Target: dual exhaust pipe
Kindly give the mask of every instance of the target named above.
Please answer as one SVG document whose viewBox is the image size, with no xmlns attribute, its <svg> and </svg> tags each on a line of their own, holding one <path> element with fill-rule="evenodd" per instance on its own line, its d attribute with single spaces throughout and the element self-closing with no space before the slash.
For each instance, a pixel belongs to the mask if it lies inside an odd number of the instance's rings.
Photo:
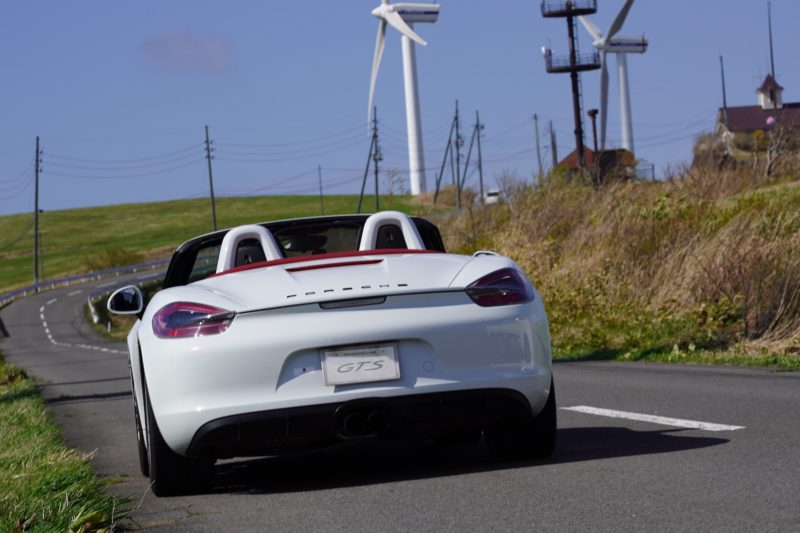
<svg viewBox="0 0 800 533">
<path fill-rule="evenodd" d="M 386 410 L 378 407 L 356 406 L 355 407 L 337 412 L 337 431 L 340 437 L 348 439 L 353 438 L 359 438 L 378 437 L 386 433 L 391 427 L 390 418 Z"/>
</svg>

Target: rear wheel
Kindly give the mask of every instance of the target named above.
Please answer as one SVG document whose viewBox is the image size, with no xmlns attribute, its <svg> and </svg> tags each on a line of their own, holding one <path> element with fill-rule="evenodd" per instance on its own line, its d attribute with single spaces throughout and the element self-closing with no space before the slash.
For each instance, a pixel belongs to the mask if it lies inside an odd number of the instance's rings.
<svg viewBox="0 0 800 533">
<path fill-rule="evenodd" d="M 148 477 L 150 473 L 147 449 L 144 442 L 144 435 L 141 423 L 138 405 L 136 398 L 135 391 L 133 392 L 134 400 L 134 408 L 135 422 L 137 441 L 138 454 L 140 469 L 142 475 Z"/>
<path fill-rule="evenodd" d="M 145 408 L 148 432 L 147 458 L 153 493 L 159 496 L 168 496 L 192 493 L 201 491 L 209 487 L 213 468 L 213 461 L 201 458 L 195 459 L 182 456 L 174 452 L 165 442 L 156 422 L 151 405 L 148 391 L 145 382 L 144 387 Z"/>
<path fill-rule="evenodd" d="M 557 426 L 556 402 L 554 385 L 552 377 L 550 391 L 544 408 L 535 417 L 513 423 L 501 423 L 485 431 L 486 443 L 490 453 L 495 459 L 505 460 L 528 459 L 539 459 L 549 457 L 555 449 Z"/>
</svg>

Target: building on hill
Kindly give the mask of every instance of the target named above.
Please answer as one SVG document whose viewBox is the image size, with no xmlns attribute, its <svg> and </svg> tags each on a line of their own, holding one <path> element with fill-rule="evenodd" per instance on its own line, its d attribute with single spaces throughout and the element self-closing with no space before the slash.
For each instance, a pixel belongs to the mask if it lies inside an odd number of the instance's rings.
<svg viewBox="0 0 800 533">
<path fill-rule="evenodd" d="M 591 172 L 596 171 L 600 182 L 612 179 L 627 179 L 636 176 L 636 159 L 630 151 L 623 149 L 615 149 L 595 152 L 588 148 L 584 148 L 584 156 L 585 168 Z M 554 170 L 569 173 L 576 172 L 580 168 L 576 150 L 574 150 L 558 163 Z"/>
<path fill-rule="evenodd" d="M 715 133 L 725 145 L 728 154 L 732 155 L 735 149 L 741 149 L 752 150 L 756 140 L 772 129 L 783 127 L 791 129 L 800 125 L 800 102 L 792 103 L 784 103 L 782 94 L 784 89 L 774 78 L 771 74 L 767 74 L 763 82 L 756 92 L 758 97 L 758 104 L 746 106 L 723 107 L 718 109 Z"/>
</svg>

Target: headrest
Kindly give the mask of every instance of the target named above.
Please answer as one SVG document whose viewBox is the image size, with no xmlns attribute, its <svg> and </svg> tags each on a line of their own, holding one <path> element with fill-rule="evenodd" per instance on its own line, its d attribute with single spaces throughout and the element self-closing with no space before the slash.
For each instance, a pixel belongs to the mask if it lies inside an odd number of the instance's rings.
<svg viewBox="0 0 800 533">
<path fill-rule="evenodd" d="M 247 239 L 255 239 L 260 243 L 267 261 L 277 260 L 283 258 L 280 248 L 271 232 L 262 226 L 256 225 L 244 225 L 230 229 L 222 240 L 216 271 L 216 273 L 220 273 L 232 268 L 236 265 L 236 260 L 239 243 Z"/>
<path fill-rule="evenodd" d="M 362 232 L 362 236 L 359 245 L 359 251 L 378 249 L 378 239 L 380 231 L 383 226 L 392 225 L 398 227 L 401 231 L 407 249 L 421 250 L 425 249 L 422 239 L 414 223 L 406 214 L 396 211 L 383 211 L 372 215 L 366 219 Z"/>
</svg>

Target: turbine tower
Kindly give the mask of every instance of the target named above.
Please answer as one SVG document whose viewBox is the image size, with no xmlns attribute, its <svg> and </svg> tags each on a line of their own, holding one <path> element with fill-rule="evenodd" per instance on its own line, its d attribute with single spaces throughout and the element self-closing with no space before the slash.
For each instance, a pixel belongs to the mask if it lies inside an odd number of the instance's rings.
<svg viewBox="0 0 800 533">
<path fill-rule="evenodd" d="M 409 170 L 412 195 L 417 195 L 426 190 L 423 152 L 415 53 L 415 43 L 423 45 L 428 44 L 412 30 L 413 23 L 432 23 L 437 21 L 440 7 L 436 4 L 404 3 L 389 4 L 387 0 L 382 0 L 381 5 L 372 11 L 372 15 L 379 19 L 370 83 L 368 111 L 368 119 L 372 119 L 374 93 L 377 76 L 385 45 L 387 23 L 402 33 L 402 47 L 409 158 Z"/>
<path fill-rule="evenodd" d="M 585 16 L 578 17 L 594 40 L 592 45 L 599 51 L 601 67 L 600 94 L 600 150 L 605 150 L 607 123 L 608 91 L 609 81 L 608 77 L 607 54 L 612 53 L 617 55 L 618 76 L 620 95 L 620 105 L 622 136 L 622 145 L 627 150 L 634 154 L 634 144 L 628 76 L 627 53 L 643 53 L 647 50 L 648 42 L 644 37 L 616 37 L 622 27 L 634 0 L 627 0 L 611 25 L 605 35 Z"/>
</svg>

